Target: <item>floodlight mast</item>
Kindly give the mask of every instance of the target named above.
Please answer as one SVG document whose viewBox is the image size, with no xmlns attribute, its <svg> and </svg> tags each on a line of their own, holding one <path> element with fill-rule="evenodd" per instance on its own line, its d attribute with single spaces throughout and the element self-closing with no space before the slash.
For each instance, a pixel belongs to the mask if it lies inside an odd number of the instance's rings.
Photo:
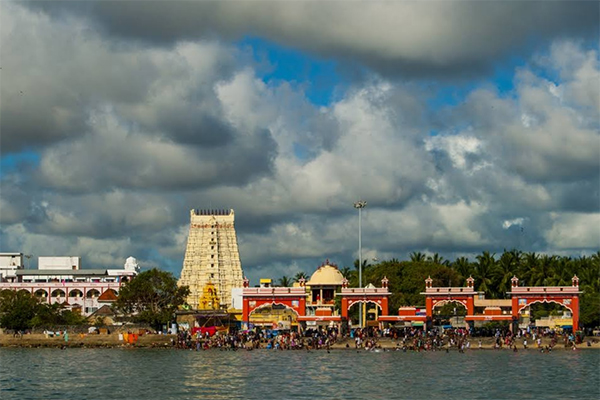
<svg viewBox="0 0 600 400">
<path fill-rule="evenodd" d="M 354 203 L 354 208 L 358 209 L 359 213 L 358 226 L 359 250 L 359 288 L 362 288 L 362 228 L 361 224 L 362 214 L 362 209 L 367 206 L 367 201 L 360 200 Z M 359 327 L 363 329 L 363 317 L 362 313 L 363 305 L 362 302 L 359 306 Z"/>
</svg>

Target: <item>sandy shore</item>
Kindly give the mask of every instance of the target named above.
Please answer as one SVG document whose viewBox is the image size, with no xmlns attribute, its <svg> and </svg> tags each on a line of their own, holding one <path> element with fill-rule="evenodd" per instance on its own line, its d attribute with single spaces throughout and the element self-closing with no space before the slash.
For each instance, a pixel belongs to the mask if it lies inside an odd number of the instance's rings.
<svg viewBox="0 0 600 400">
<path fill-rule="evenodd" d="M 47 338 L 42 334 L 29 334 L 25 335 L 21 338 L 16 338 L 9 334 L 0 334 L 0 347 L 19 347 L 30 348 L 61 347 L 65 346 L 70 347 L 109 348 L 126 347 L 133 348 L 171 348 L 171 339 L 176 337 L 173 335 L 163 335 L 147 334 L 139 336 L 137 343 L 133 344 L 128 344 L 120 341 L 117 333 L 111 334 L 69 334 L 69 342 L 65 342 L 64 337 L 51 337 Z M 600 337 L 590 337 L 577 347 L 582 350 L 593 349 L 600 349 Z M 332 346 L 332 349 L 349 349 L 354 350 L 354 341 L 351 339 L 345 339 Z M 382 338 L 377 341 L 381 347 L 387 349 L 392 349 L 397 347 L 398 342 L 387 338 Z M 494 349 L 494 342 L 493 338 L 481 338 L 482 342 L 482 349 Z M 478 346 L 480 338 L 471 338 L 471 350 L 478 350 Z M 529 349 L 536 350 L 537 346 L 529 338 Z M 518 350 L 523 350 L 522 339 L 517 340 Z M 550 345 L 550 339 L 543 339 L 542 346 Z M 563 344 L 559 343 L 554 349 L 559 350 L 565 349 Z M 586 346 L 589 339 L 591 346 Z"/>
<path fill-rule="evenodd" d="M 139 336 L 137 343 L 133 344 L 128 344 L 120 340 L 117 333 L 111 334 L 69 334 L 69 339 L 67 343 L 62 336 L 58 337 L 50 337 L 46 338 L 44 334 L 27 334 L 20 338 L 16 338 L 11 334 L 0 334 L 0 347 L 61 347 L 65 346 L 70 347 L 96 347 L 100 348 L 105 347 L 109 348 L 118 347 L 171 347 L 171 339 L 176 337 L 173 335 L 162 335 L 148 334 Z"/>
</svg>

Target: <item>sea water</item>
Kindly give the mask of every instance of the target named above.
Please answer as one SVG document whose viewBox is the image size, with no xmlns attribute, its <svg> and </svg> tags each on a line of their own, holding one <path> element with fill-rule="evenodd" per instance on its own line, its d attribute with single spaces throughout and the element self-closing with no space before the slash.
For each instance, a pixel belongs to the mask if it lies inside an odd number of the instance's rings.
<svg viewBox="0 0 600 400">
<path fill-rule="evenodd" d="M 600 399 L 600 352 L 592 350 L 540 352 L 532 350 L 515 352 L 510 351 L 472 350 L 463 354 L 456 352 L 358 352 L 354 350 L 322 351 L 286 351 L 266 350 L 244 351 L 197 351 L 157 349 L 26 349 L 1 348 L 0 353 L 0 400 L 20 399 L 277 399 L 568 399 Z"/>
</svg>

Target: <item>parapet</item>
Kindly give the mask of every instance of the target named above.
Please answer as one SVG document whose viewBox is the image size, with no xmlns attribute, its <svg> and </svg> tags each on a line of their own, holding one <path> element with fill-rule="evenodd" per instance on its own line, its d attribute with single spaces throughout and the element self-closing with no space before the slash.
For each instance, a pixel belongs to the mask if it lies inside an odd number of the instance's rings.
<svg viewBox="0 0 600 400">
<path fill-rule="evenodd" d="M 228 209 L 215 209 L 217 210 L 209 209 L 193 209 L 191 210 L 190 211 L 190 215 L 193 216 L 225 216 L 234 215 L 234 210 L 232 209 L 226 210 Z"/>
</svg>

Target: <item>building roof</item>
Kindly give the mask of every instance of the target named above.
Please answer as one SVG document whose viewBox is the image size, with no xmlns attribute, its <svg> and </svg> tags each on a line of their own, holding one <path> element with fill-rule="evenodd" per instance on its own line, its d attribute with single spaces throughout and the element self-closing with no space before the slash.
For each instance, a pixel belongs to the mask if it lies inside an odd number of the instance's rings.
<svg viewBox="0 0 600 400">
<path fill-rule="evenodd" d="M 103 305 L 103 306 L 93 313 L 87 318 L 90 318 L 96 316 L 104 315 L 105 316 L 111 316 L 116 314 L 114 312 L 109 305 Z"/>
<path fill-rule="evenodd" d="M 318 268 L 313 274 L 310 279 L 306 284 L 308 286 L 341 286 L 344 278 L 343 276 L 336 266 L 333 266 L 328 263 L 325 263 Z"/>
<path fill-rule="evenodd" d="M 35 276 L 48 275 L 52 276 L 61 275 L 75 275 L 79 276 L 100 275 L 106 275 L 108 274 L 106 269 L 82 269 L 78 270 L 66 269 L 54 269 L 43 270 L 37 269 L 33 270 L 26 269 L 15 271 L 16 275 L 21 276 Z"/>
<path fill-rule="evenodd" d="M 115 294 L 114 290 L 110 289 L 107 289 L 106 291 L 99 296 L 97 300 L 100 302 L 113 302 L 117 300 L 117 296 Z"/>
</svg>

